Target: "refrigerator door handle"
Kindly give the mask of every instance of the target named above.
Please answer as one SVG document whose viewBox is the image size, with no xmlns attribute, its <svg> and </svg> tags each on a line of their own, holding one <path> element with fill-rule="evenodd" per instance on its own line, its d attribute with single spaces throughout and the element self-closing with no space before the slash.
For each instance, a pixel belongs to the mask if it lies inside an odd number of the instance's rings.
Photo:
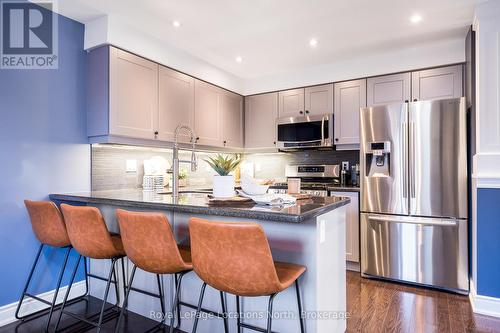
<svg viewBox="0 0 500 333">
<path fill-rule="evenodd" d="M 415 127 L 414 129 L 415 123 L 410 121 L 409 126 L 409 163 L 410 165 L 409 170 L 409 174 L 410 182 L 409 180 L 410 192 L 410 196 L 411 198 L 415 198 L 415 162 L 416 164 L 415 155 Z"/>
<path fill-rule="evenodd" d="M 433 221 L 429 221 L 428 219 L 410 218 L 400 218 L 393 216 L 389 216 L 383 215 L 381 216 L 369 216 L 368 219 L 373 221 L 386 222 L 404 223 L 411 224 L 415 224 L 431 226 L 457 226 L 459 221 L 449 221 L 445 220 Z"/>
<path fill-rule="evenodd" d="M 408 179 L 407 175 L 408 169 L 408 124 L 407 122 L 403 122 L 402 131 L 402 144 L 403 150 L 402 148 L 403 158 L 403 173 L 402 171 L 403 179 L 403 198 L 408 198 Z"/>
</svg>

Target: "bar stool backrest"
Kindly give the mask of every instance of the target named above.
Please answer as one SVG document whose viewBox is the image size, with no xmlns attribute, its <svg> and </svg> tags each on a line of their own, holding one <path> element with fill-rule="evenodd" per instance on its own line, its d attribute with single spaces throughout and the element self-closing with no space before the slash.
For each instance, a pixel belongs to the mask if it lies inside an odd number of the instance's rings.
<svg viewBox="0 0 500 333">
<path fill-rule="evenodd" d="M 116 255 L 116 250 L 103 218 L 98 208 L 87 206 L 74 206 L 65 204 L 61 204 L 61 208 L 68 233 L 70 239 L 73 247 L 82 255 L 89 258 L 98 259 L 110 259 Z"/>
<path fill-rule="evenodd" d="M 55 204 L 50 201 L 38 201 L 24 200 L 25 205 L 29 214 L 33 231 L 38 240 L 43 244 L 44 244 L 56 247 L 63 247 L 71 245 L 66 229 L 62 214 Z"/>
<path fill-rule="evenodd" d="M 273 294 L 281 288 L 268 242 L 264 230 L 259 224 L 253 223 L 219 222 L 195 218 L 191 218 L 189 222 L 192 261 L 195 272 L 207 283 L 216 289 L 241 296 L 260 296 Z"/>
<path fill-rule="evenodd" d="M 121 238 L 128 258 L 141 269 L 151 273 L 164 274 L 176 273 L 189 269 L 184 262 L 181 256 L 169 222 L 165 215 L 158 213 L 130 212 L 125 210 L 117 209 L 116 213 L 120 229 Z"/>
</svg>

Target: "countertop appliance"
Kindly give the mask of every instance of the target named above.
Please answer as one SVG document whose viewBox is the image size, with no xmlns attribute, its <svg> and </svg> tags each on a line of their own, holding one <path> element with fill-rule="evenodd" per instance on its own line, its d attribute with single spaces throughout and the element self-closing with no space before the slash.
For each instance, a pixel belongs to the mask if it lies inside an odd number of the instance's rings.
<svg viewBox="0 0 500 333">
<path fill-rule="evenodd" d="M 360 151 L 361 173 L 361 272 L 363 277 L 376 277 L 436 287 L 460 293 L 469 293 L 468 269 L 467 226 L 467 151 L 465 98 L 458 98 L 370 107 L 360 109 L 360 124 L 361 140 Z"/>
<path fill-rule="evenodd" d="M 293 150 L 311 148 L 333 148 L 333 114 L 325 114 L 323 115 L 307 115 L 299 117 L 281 117 L 276 120 L 277 132 L 277 146 L 279 150 Z"/>
</svg>

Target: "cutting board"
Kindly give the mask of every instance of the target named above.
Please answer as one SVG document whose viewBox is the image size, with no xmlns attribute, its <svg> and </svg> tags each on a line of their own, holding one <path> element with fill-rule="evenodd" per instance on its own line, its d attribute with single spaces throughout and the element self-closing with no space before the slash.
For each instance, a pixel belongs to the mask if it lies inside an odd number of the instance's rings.
<svg viewBox="0 0 500 333">
<path fill-rule="evenodd" d="M 207 200 L 209 204 L 225 205 L 238 204 L 243 204 L 252 202 L 252 199 L 239 196 L 237 196 L 226 198 L 217 198 L 211 195 L 207 195 Z"/>
</svg>

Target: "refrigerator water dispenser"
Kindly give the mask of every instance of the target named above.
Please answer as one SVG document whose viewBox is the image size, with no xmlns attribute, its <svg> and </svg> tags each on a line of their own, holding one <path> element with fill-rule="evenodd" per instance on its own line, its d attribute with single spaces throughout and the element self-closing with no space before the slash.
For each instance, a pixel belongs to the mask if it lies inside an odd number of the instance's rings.
<svg viewBox="0 0 500 333">
<path fill-rule="evenodd" d="M 390 177 L 390 154 L 391 156 L 390 141 L 385 142 L 370 142 L 368 145 L 369 149 L 366 150 L 365 158 L 366 174 L 369 177 Z"/>
</svg>

